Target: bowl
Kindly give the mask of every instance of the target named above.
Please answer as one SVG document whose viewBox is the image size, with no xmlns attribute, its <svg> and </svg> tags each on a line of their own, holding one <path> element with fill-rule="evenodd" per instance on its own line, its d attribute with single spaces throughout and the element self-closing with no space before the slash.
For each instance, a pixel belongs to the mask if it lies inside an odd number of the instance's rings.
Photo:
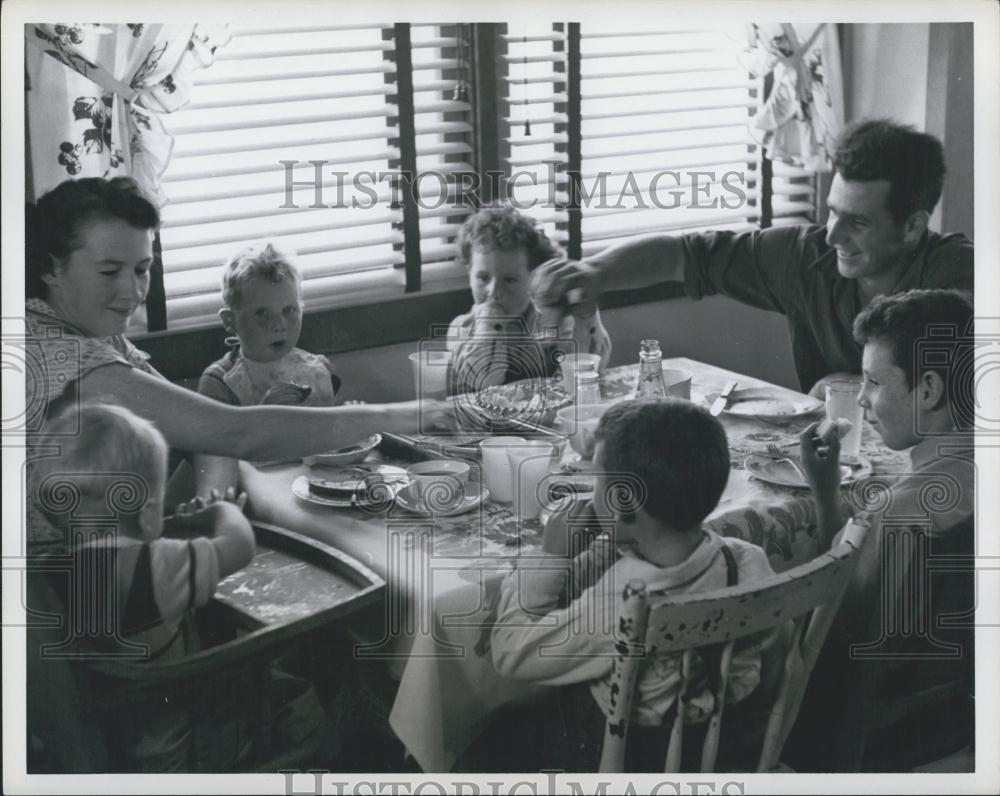
<svg viewBox="0 0 1000 796">
<path fill-rule="evenodd" d="M 360 463 L 364 461 L 371 452 L 382 442 L 381 434 L 375 433 L 364 440 L 349 446 L 326 453 L 303 457 L 303 463 L 310 467 L 336 467 Z"/>
<path fill-rule="evenodd" d="M 591 404 L 589 405 L 576 405 L 563 408 L 557 412 L 557 425 L 568 435 L 570 444 L 575 452 L 585 459 L 592 458 L 596 442 L 594 436 L 601 417 L 610 408 L 611 404 Z"/>
</svg>

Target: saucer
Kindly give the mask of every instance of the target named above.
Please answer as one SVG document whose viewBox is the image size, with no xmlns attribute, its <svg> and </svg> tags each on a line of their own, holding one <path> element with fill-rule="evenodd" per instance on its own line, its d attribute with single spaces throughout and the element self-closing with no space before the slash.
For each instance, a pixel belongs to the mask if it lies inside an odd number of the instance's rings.
<svg viewBox="0 0 1000 796">
<path fill-rule="evenodd" d="M 477 481 L 470 481 L 465 484 L 466 494 L 462 500 L 453 507 L 441 510 L 430 510 L 425 503 L 417 498 L 413 484 L 408 484 L 396 493 L 396 506 L 417 515 L 428 517 L 432 516 L 441 517 L 455 516 L 466 513 L 482 504 L 489 496 L 489 492 L 485 485 Z"/>
<path fill-rule="evenodd" d="M 351 468 L 313 468 L 309 473 L 297 477 L 292 485 L 292 493 L 300 499 L 316 505 L 338 508 L 358 507 L 363 508 L 384 506 L 408 481 L 406 471 L 398 467 L 378 464 Z M 358 491 L 368 489 L 373 493 L 373 497 L 358 498 Z M 311 483 L 325 490 L 326 494 L 318 494 L 309 488 Z M 365 482 L 374 476 L 378 480 Z"/>
</svg>

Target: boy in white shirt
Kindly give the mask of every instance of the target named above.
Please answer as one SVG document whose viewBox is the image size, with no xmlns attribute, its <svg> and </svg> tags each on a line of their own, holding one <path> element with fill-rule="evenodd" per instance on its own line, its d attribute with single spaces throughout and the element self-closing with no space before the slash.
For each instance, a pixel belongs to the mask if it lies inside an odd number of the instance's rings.
<svg viewBox="0 0 1000 796">
<path fill-rule="evenodd" d="M 619 606 L 623 587 L 634 578 L 645 580 L 653 605 L 659 599 L 768 578 L 774 573 L 762 548 L 738 539 L 724 539 L 701 526 L 714 509 L 726 485 L 730 467 L 728 442 L 722 424 L 701 407 L 681 400 L 647 401 L 625 401 L 609 409 L 598 426 L 594 462 L 598 474 L 594 505 L 596 516 L 612 523 L 611 539 L 621 557 L 568 604 L 565 592 L 568 574 L 574 569 L 569 553 L 582 547 L 579 539 L 571 538 L 565 522 L 550 522 L 545 529 L 542 555 L 524 555 L 504 582 L 492 643 L 494 663 L 502 675 L 553 686 L 584 685 L 570 690 L 575 704 L 564 710 L 561 732 L 567 742 L 546 764 L 570 770 L 595 770 L 613 689 L 611 678 Z M 671 655 L 649 661 L 640 672 L 627 749 L 643 747 L 643 733 L 657 735 L 675 704 L 680 683 L 679 656 Z M 760 677 L 760 646 L 749 645 L 734 655 L 729 678 L 728 701 L 740 701 L 757 687 Z M 707 689 L 689 695 L 687 722 L 703 722 L 712 711 L 713 697 Z M 655 764 L 638 759 L 633 766 L 662 765 L 663 744 Z"/>
</svg>

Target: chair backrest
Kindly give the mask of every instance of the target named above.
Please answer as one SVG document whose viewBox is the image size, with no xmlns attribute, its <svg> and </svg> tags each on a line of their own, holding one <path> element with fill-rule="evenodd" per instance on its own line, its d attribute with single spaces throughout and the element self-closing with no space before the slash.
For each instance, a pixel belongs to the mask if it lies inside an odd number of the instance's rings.
<svg viewBox="0 0 1000 796">
<path fill-rule="evenodd" d="M 865 520 L 856 519 L 849 522 L 840 542 L 829 552 L 801 566 L 762 581 L 670 599 L 650 609 L 650 596 L 643 581 L 632 581 L 624 588 L 620 610 L 618 652 L 613 664 L 611 713 L 606 727 L 600 769 L 603 773 L 624 771 L 625 748 L 634 692 L 643 661 L 652 656 L 681 655 L 681 683 L 664 768 L 665 772 L 679 771 L 688 688 L 693 684 L 693 662 L 697 649 L 721 644 L 718 677 L 713 678 L 714 702 L 702 749 L 701 771 L 714 771 L 730 664 L 736 640 L 782 627 L 791 619 L 794 625 L 780 681 L 771 708 L 757 770 L 772 770 L 795 718 L 811 670 L 843 596 L 869 526 Z"/>
</svg>

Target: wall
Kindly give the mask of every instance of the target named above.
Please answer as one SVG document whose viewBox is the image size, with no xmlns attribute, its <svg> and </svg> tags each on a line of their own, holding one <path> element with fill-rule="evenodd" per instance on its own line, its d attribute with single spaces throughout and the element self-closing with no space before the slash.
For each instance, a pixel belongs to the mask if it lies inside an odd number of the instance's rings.
<svg viewBox="0 0 1000 796">
<path fill-rule="evenodd" d="M 857 24 L 848 28 L 848 50 L 845 54 L 846 115 L 849 121 L 869 116 L 890 117 L 935 135 L 944 142 L 948 174 L 942 198 L 930 221 L 931 228 L 938 231 L 961 232 L 973 238 L 973 201 L 974 151 L 972 138 L 973 122 L 973 23 Z"/>
<path fill-rule="evenodd" d="M 901 122 L 915 125 L 919 129 L 924 129 L 926 120 L 929 31 L 929 24 L 856 24 L 849 27 L 851 37 L 850 78 L 846 85 L 848 92 L 846 111 L 848 119 L 857 119 L 869 116 L 891 117 Z"/>
</svg>

